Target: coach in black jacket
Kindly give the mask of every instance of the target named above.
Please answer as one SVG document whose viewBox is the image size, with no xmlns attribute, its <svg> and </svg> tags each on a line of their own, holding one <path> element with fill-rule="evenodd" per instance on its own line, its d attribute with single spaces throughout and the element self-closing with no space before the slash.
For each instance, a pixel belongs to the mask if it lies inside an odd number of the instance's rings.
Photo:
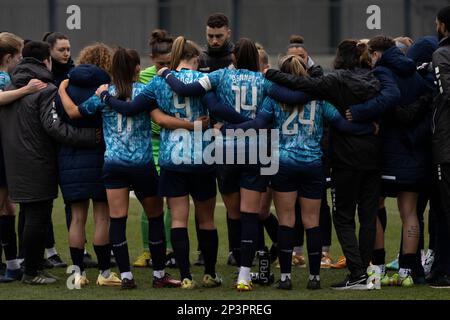
<svg viewBox="0 0 450 320">
<path fill-rule="evenodd" d="M 434 111 L 432 123 L 432 141 L 434 172 L 435 183 L 436 189 L 431 202 L 436 216 L 438 229 L 437 236 L 436 261 L 433 267 L 434 271 L 434 276 L 430 284 L 434 287 L 450 287 L 450 37 L 450 5 L 440 10 L 437 16 L 436 22 L 438 35 L 440 40 L 438 49 L 434 52 L 432 60 L 438 86 L 438 94 L 435 98 L 434 103 Z"/>
<path fill-rule="evenodd" d="M 44 243 L 52 210 L 53 199 L 57 198 L 58 192 L 57 181 L 58 177 L 56 151 L 56 147 L 52 138 L 63 143 L 81 147 L 95 146 L 97 141 L 96 129 L 81 129 L 70 127 L 59 119 L 54 106 L 54 99 L 57 93 L 57 89 L 52 83 L 50 49 L 47 43 L 30 41 L 23 49 L 24 58 L 12 72 L 12 84 L 8 89 L 12 90 L 25 86 L 29 80 L 35 78 L 47 83 L 47 88 L 34 94 L 26 96 L 1 109 L 0 118 L 1 142 L 4 149 L 5 166 L 10 198 L 21 205 L 25 215 L 24 243 L 25 259 L 25 273 L 23 281 L 32 284 L 46 284 L 56 281 L 38 272 L 38 266 L 42 259 L 44 251 Z"/>
<path fill-rule="evenodd" d="M 234 47 L 230 40 L 231 35 L 231 31 L 229 28 L 229 22 L 227 17 L 221 13 L 217 13 L 210 16 L 207 21 L 206 31 L 207 41 L 207 48 L 200 56 L 199 66 L 198 71 L 208 73 L 224 68 L 229 67 L 232 63 L 232 59 L 231 57 Z"/>
<path fill-rule="evenodd" d="M 373 246 L 375 241 L 376 219 L 381 183 L 381 145 L 379 136 L 357 136 L 346 133 L 339 132 L 331 128 L 330 140 L 331 150 L 332 182 L 334 189 L 333 203 L 334 211 L 334 222 L 338 237 L 347 260 L 347 264 L 350 274 L 344 281 L 333 285 L 334 289 L 360 289 L 366 286 L 367 275 L 366 270 L 372 257 Z M 360 62 L 361 51 L 356 41 L 352 40 L 344 40 L 338 47 L 337 55 L 335 61 L 335 71 L 324 76 L 316 78 L 298 77 L 273 70 L 268 70 L 266 75 L 268 79 L 294 89 L 301 90 L 310 95 L 315 99 L 327 100 L 337 107 L 343 117 L 349 106 L 363 102 L 375 97 L 383 100 L 378 109 L 379 114 L 389 107 L 395 105 L 398 101 L 400 94 L 389 70 L 375 74 L 366 69 L 361 69 Z M 358 206 L 360 229 L 358 242 L 355 232 L 355 212 Z M 385 92 L 393 92 L 384 87 L 392 89 L 394 94 L 382 94 L 378 97 L 379 91 Z"/>
</svg>

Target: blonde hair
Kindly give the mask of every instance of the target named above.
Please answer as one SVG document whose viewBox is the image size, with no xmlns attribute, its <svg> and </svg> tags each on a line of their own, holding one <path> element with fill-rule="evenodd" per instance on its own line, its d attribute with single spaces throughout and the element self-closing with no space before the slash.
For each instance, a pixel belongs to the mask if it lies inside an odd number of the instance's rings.
<svg viewBox="0 0 450 320">
<path fill-rule="evenodd" d="M 90 45 L 83 48 L 80 52 L 78 56 L 76 61 L 77 65 L 84 64 L 92 64 L 97 66 L 105 71 L 109 74 L 111 74 L 112 56 L 113 55 L 112 50 L 110 47 L 103 43 L 94 43 Z"/>
<path fill-rule="evenodd" d="M 404 36 L 400 36 L 393 39 L 394 41 L 399 42 L 406 46 L 408 48 L 415 42 L 409 37 Z"/>
<path fill-rule="evenodd" d="M 194 42 L 186 39 L 182 36 L 178 36 L 174 41 L 172 45 L 170 69 L 175 70 L 178 66 L 180 64 L 181 60 L 190 59 L 197 56 L 200 56 L 201 50 L 199 46 Z"/>
<path fill-rule="evenodd" d="M 260 63 L 260 67 L 262 70 L 264 66 L 269 66 L 269 57 L 263 46 L 260 43 L 256 42 L 255 45 L 257 49 L 259 54 Z"/>
<path fill-rule="evenodd" d="M 14 34 L 7 32 L 1 32 L 0 35 L 0 63 L 1 63 L 4 57 L 8 54 L 15 55 L 21 52 L 23 48 L 24 44 L 23 43 L 23 39 Z"/>
<path fill-rule="evenodd" d="M 371 69 L 372 67 L 372 63 L 369 52 L 368 44 L 369 40 L 367 39 L 360 39 L 357 45 L 358 47 L 361 51 L 360 60 L 360 64 L 362 68 Z"/>
<path fill-rule="evenodd" d="M 306 66 L 302 58 L 296 55 L 288 55 L 281 58 L 279 64 L 279 68 L 281 72 L 287 73 L 299 76 L 309 76 L 306 70 Z M 296 108 L 300 113 L 304 106 L 302 105 L 290 105 L 282 103 L 281 106 L 284 111 L 288 111 L 293 112 Z"/>
</svg>

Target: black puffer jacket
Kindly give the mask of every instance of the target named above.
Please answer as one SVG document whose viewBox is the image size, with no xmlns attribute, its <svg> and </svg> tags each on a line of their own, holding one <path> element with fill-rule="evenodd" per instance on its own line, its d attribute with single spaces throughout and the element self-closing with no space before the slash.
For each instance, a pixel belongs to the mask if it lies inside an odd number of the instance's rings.
<svg viewBox="0 0 450 320">
<path fill-rule="evenodd" d="M 42 201 L 56 198 L 58 193 L 57 181 L 58 177 L 56 150 L 53 138 L 60 142 L 81 147 L 94 147 L 96 143 L 96 129 L 82 129 L 74 128 L 61 121 L 56 112 L 54 100 L 58 89 L 52 84 L 53 76 L 43 63 L 33 58 L 24 58 L 12 72 L 12 83 L 6 90 L 11 90 L 23 87 L 32 79 L 36 78 L 44 82 L 48 83 L 48 87 L 36 93 L 28 95 L 0 109 L 0 131 L 5 161 L 5 166 L 10 197 L 15 202 L 22 203 Z"/>
<path fill-rule="evenodd" d="M 231 55 L 233 51 L 234 46 L 229 40 L 220 48 L 212 48 L 208 46 L 207 49 L 200 56 L 199 66 L 198 71 L 208 73 L 215 71 L 219 69 L 226 68 L 232 64 L 232 60 Z"/>
<path fill-rule="evenodd" d="M 439 48 L 433 53 L 433 64 L 438 84 L 438 94 L 434 101 L 434 109 L 432 125 L 433 136 L 432 137 L 433 161 L 436 164 L 450 163 L 450 38 L 447 37 L 441 40 L 439 44 Z"/>
<path fill-rule="evenodd" d="M 381 87 L 377 78 L 369 70 L 356 68 L 352 70 L 337 70 L 322 77 L 315 78 L 309 77 L 300 77 L 278 71 L 272 69 L 267 71 L 266 77 L 270 80 L 295 90 L 300 90 L 311 95 L 314 99 L 321 100 L 326 100 L 334 104 L 344 118 L 345 112 L 349 106 L 363 102 L 377 95 Z M 330 137 L 331 163 L 332 167 L 341 167 L 350 168 L 358 170 L 365 170 L 380 169 L 381 163 L 381 149 L 380 138 L 374 135 L 364 136 L 358 136 L 340 132 L 332 128 L 330 128 Z"/>
<path fill-rule="evenodd" d="M 324 75 L 323 68 L 319 65 L 313 65 L 312 67 L 308 68 L 307 73 L 308 71 L 309 76 L 314 78 L 315 77 L 320 77 Z"/>
</svg>

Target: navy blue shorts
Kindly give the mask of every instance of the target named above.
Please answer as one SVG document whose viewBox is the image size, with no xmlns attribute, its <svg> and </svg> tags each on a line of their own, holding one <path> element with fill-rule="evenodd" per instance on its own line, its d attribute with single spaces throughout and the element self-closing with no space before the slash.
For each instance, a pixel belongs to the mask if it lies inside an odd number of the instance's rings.
<svg viewBox="0 0 450 320">
<path fill-rule="evenodd" d="M 424 191 L 424 186 L 420 184 L 406 183 L 399 183 L 394 180 L 384 179 L 382 179 L 382 185 L 381 183 L 382 189 L 381 187 L 383 197 L 392 197 L 396 198 L 400 192 L 407 192 L 420 193 Z"/>
<path fill-rule="evenodd" d="M 319 165 L 289 167 L 280 165 L 278 173 L 271 178 L 271 185 L 272 189 L 278 192 L 291 192 L 298 191 L 298 197 L 302 197 L 310 199 L 322 199 L 323 191 L 325 187 L 325 177 L 323 167 Z"/>
<path fill-rule="evenodd" d="M 161 174 L 159 184 L 159 190 L 158 194 L 162 197 L 179 197 L 191 195 L 194 200 L 199 201 L 206 201 L 216 196 L 216 182 L 215 171 L 211 170 L 204 172 L 191 172 L 175 171 L 161 168 Z"/>
<path fill-rule="evenodd" d="M 114 189 L 129 188 L 135 191 L 136 196 L 139 200 L 149 197 L 157 196 L 159 178 L 155 166 L 153 162 L 146 165 L 140 166 L 126 166 L 108 163 L 105 163 L 103 169 L 103 178 L 106 189 Z"/>
<path fill-rule="evenodd" d="M 268 176 L 261 176 L 261 167 L 258 165 L 217 165 L 217 178 L 219 190 L 221 194 L 229 194 L 239 192 L 241 187 L 249 190 L 261 192 L 266 192 L 269 184 L 269 180 Z"/>
<path fill-rule="evenodd" d="M 7 187 L 7 183 L 4 159 L 3 150 L 0 142 L 0 187 Z"/>
</svg>

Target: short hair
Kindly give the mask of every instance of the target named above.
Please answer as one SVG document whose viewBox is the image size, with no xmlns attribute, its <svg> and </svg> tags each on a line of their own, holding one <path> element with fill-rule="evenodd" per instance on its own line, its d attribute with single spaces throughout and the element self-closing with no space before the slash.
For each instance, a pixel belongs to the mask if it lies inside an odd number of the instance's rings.
<svg viewBox="0 0 450 320">
<path fill-rule="evenodd" d="M 440 10 L 439 11 L 437 15 L 437 19 L 442 23 L 444 24 L 447 31 L 450 31 L 450 6 L 446 6 L 448 7 L 445 7 Z"/>
<path fill-rule="evenodd" d="M 53 48 L 58 40 L 68 40 L 68 37 L 65 35 L 61 33 L 57 32 L 48 32 L 44 34 L 42 41 L 44 41 L 50 44 L 51 48 Z"/>
<path fill-rule="evenodd" d="M 216 28 L 229 27 L 229 20 L 227 16 L 221 13 L 216 13 L 209 16 L 206 23 L 208 27 L 212 28 Z"/>
<path fill-rule="evenodd" d="M 113 55 L 112 49 L 104 43 L 94 43 L 90 45 L 83 48 L 80 52 L 77 58 L 77 65 L 84 64 L 90 64 L 95 65 L 110 74 L 111 72 L 112 57 Z"/>
<path fill-rule="evenodd" d="M 45 42 L 35 41 L 29 41 L 24 47 L 22 51 L 22 56 L 25 58 L 29 57 L 34 58 L 42 62 L 45 60 L 50 58 L 50 46 L 49 44 Z"/>
<path fill-rule="evenodd" d="M 396 45 L 394 40 L 392 38 L 385 36 L 376 36 L 369 41 L 367 45 L 368 45 L 369 52 L 372 53 L 376 51 L 384 52 L 385 51 Z"/>
</svg>

